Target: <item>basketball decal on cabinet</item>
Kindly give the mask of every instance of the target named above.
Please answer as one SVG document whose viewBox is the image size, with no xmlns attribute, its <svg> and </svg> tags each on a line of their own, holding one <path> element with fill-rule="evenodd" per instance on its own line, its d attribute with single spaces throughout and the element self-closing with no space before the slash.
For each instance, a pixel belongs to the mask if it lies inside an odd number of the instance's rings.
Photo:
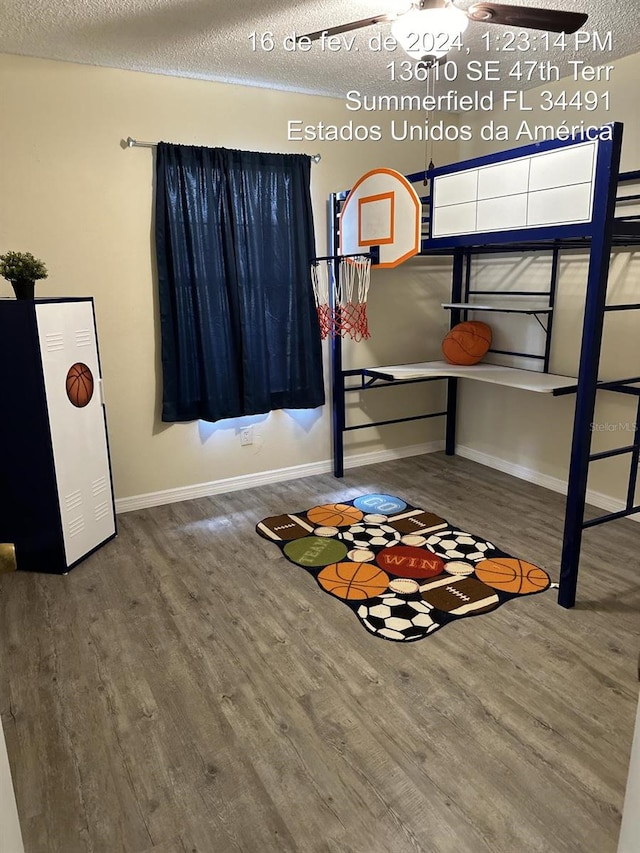
<svg viewBox="0 0 640 853">
<path fill-rule="evenodd" d="M 258 534 L 279 547 L 286 558 L 313 576 L 321 590 L 342 601 L 368 632 L 382 639 L 406 643 L 423 639 L 450 623 L 492 612 L 510 600 L 543 592 L 551 586 L 550 576 L 541 567 L 511 556 L 489 541 L 460 529 L 440 516 L 421 507 L 413 507 L 400 498 L 384 494 L 368 494 L 349 501 L 315 506 L 305 511 L 268 517 L 256 524 Z"/>
<path fill-rule="evenodd" d="M 94 381 L 92 372 L 88 366 L 81 362 L 76 362 L 68 370 L 65 384 L 67 396 L 72 405 L 78 408 L 83 408 L 91 401 L 94 391 Z"/>
</svg>

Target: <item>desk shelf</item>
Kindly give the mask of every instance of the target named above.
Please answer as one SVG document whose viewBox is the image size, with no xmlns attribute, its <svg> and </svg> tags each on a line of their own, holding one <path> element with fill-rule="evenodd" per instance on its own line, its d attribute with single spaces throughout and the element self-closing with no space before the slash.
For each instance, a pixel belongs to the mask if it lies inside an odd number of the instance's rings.
<svg viewBox="0 0 640 853">
<path fill-rule="evenodd" d="M 395 382 L 406 380 L 449 378 L 470 379 L 535 392 L 556 395 L 569 393 L 577 388 L 577 379 L 572 377 L 485 363 L 470 366 L 452 365 L 443 360 L 419 363 L 387 366 L 363 369 L 363 374 L 373 379 Z"/>
<path fill-rule="evenodd" d="M 442 303 L 442 307 L 449 310 L 480 311 L 499 313 L 512 313 L 532 315 L 545 314 L 551 314 L 553 311 L 553 307 L 523 307 L 519 308 L 504 306 L 493 306 L 470 303 Z"/>
</svg>

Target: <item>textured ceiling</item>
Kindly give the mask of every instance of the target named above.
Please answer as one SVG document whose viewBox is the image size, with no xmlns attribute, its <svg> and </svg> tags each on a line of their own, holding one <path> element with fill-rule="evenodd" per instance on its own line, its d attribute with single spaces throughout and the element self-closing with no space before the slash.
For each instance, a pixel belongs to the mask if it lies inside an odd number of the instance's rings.
<svg viewBox="0 0 640 853">
<path fill-rule="evenodd" d="M 410 0 L 317 0 L 313 3 L 290 0 L 233 0 L 47 0 L 0 0 L 0 52 L 19 54 L 105 66 L 344 97 L 352 88 L 368 94 L 424 92 L 424 83 L 391 83 L 388 63 L 408 58 L 399 47 L 395 52 L 374 52 L 368 47 L 370 36 L 391 34 L 389 23 L 357 31 L 353 49 L 324 53 L 317 42 L 308 53 L 284 50 L 286 36 L 308 32 L 374 15 L 406 9 Z M 487 50 L 481 34 L 489 31 L 495 39 L 506 32 L 506 28 L 471 22 L 464 36 L 465 60 L 498 59 L 512 67 L 515 59 L 552 61 L 566 73 L 569 59 L 581 59 L 596 65 L 639 51 L 638 0 L 512 0 L 511 5 L 538 6 L 589 13 L 586 30 L 596 31 L 603 40 L 611 30 L 613 49 L 602 51 L 588 47 L 577 53 L 570 46 L 563 51 L 548 51 L 538 40 L 530 51 L 519 53 Z M 251 34 L 273 33 L 273 50 L 252 49 Z M 487 85 L 459 79 L 453 84 L 461 93 L 487 89 Z M 504 78 L 492 87 L 523 88 L 528 84 Z M 541 84 L 537 69 L 528 85 Z M 473 0 L 457 0 L 458 7 L 466 9 Z"/>
</svg>

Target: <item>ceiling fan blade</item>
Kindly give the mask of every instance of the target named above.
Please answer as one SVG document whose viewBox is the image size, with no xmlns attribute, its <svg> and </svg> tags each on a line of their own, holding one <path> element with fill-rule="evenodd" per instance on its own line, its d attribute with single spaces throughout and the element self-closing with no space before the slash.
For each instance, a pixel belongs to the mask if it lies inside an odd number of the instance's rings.
<svg viewBox="0 0 640 853">
<path fill-rule="evenodd" d="M 574 33 L 584 25 L 588 18 L 588 14 L 549 9 L 534 8 L 481 2 L 473 4 L 467 11 L 468 17 L 472 20 L 487 23 L 521 27 L 556 32 Z"/>
<path fill-rule="evenodd" d="M 380 23 L 392 22 L 399 16 L 395 14 L 384 14 L 329 28 L 319 31 L 303 35 L 297 37 L 295 41 L 300 41 L 300 39 L 309 39 L 312 41 L 320 39 L 322 35 L 331 36 L 374 25 Z"/>
</svg>

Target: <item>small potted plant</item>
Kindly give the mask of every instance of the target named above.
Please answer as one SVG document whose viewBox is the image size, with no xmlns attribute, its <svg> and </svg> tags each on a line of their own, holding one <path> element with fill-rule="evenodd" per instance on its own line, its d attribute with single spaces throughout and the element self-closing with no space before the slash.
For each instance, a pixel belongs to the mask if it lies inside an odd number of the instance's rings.
<svg viewBox="0 0 640 853">
<path fill-rule="evenodd" d="M 35 281 L 46 278 L 48 274 L 47 268 L 43 261 L 36 259 L 30 252 L 18 252 L 10 251 L 0 256 L 0 275 L 11 282 L 17 299 L 33 299 Z"/>
</svg>

